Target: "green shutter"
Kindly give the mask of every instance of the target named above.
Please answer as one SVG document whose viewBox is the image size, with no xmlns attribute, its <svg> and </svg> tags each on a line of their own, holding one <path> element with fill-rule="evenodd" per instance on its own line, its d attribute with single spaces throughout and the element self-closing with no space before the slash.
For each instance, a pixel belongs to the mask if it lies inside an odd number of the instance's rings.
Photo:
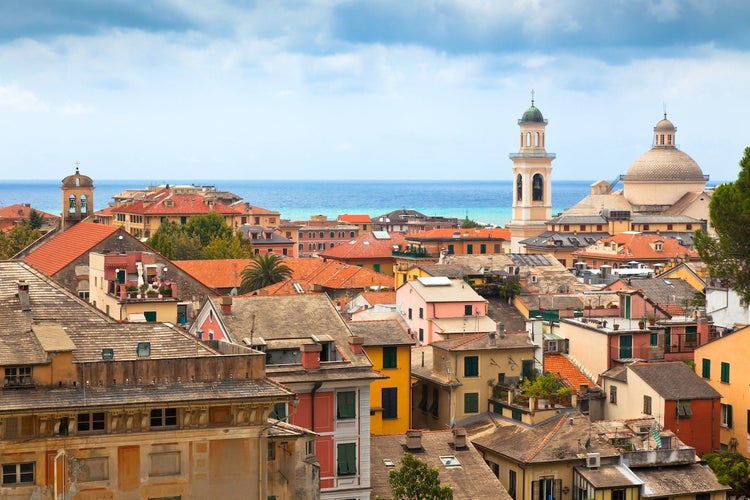
<svg viewBox="0 0 750 500">
<path fill-rule="evenodd" d="M 351 419 L 356 418 L 356 395 L 354 391 L 343 391 L 337 393 L 337 419 Z"/>
<path fill-rule="evenodd" d="M 351 475 L 356 474 L 356 443 L 342 443 L 337 445 L 337 471 L 338 475 Z"/>
<path fill-rule="evenodd" d="M 724 383 L 729 383 L 730 379 L 730 364 L 722 361 L 721 366 L 721 382 Z"/>
<path fill-rule="evenodd" d="M 464 377 L 475 377 L 479 376 L 478 369 L 478 356 L 464 356 Z"/>
<path fill-rule="evenodd" d="M 144 311 L 144 316 L 147 322 L 156 322 L 157 318 L 157 314 L 156 311 Z"/>
<path fill-rule="evenodd" d="M 702 362 L 702 377 L 706 379 L 710 379 L 710 370 L 711 360 L 703 357 Z"/>
<path fill-rule="evenodd" d="M 732 423 L 732 405 L 727 405 L 727 426 L 728 428 L 732 428 L 733 424 Z"/>
<path fill-rule="evenodd" d="M 397 347 L 388 346 L 383 348 L 383 369 L 390 368 L 397 368 Z"/>
<path fill-rule="evenodd" d="M 478 393 L 464 393 L 464 413 L 478 413 Z"/>
<path fill-rule="evenodd" d="M 473 254 L 473 244 L 467 244 L 467 254 Z"/>
</svg>

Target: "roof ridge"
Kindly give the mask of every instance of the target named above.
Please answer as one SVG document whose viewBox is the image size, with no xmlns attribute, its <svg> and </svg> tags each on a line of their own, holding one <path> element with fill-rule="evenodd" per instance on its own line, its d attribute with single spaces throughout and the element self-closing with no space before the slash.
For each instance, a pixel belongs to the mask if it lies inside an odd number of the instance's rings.
<svg viewBox="0 0 750 500">
<path fill-rule="evenodd" d="M 561 415 L 557 423 L 550 432 L 546 435 L 535 449 L 525 458 L 525 462 L 527 462 L 534 458 L 549 442 L 559 429 L 562 425 L 565 420 L 565 415 Z"/>
<path fill-rule="evenodd" d="M 459 347 L 464 346 L 476 340 L 478 340 L 482 337 L 487 335 L 485 334 L 477 334 L 470 336 L 461 342 L 458 342 L 449 349 L 452 350 Z"/>
</svg>

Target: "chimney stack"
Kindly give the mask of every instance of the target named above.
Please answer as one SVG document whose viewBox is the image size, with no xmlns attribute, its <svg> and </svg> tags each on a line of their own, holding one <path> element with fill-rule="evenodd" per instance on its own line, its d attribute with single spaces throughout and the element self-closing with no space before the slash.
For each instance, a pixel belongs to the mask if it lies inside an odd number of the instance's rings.
<svg viewBox="0 0 750 500">
<path fill-rule="evenodd" d="M 457 449 L 462 449 L 467 447 L 467 432 L 465 428 L 461 427 L 453 428 L 454 448 Z"/>
<path fill-rule="evenodd" d="M 309 370 L 315 370 L 320 368 L 320 356 L 322 349 L 322 345 L 317 343 L 300 344 L 301 358 L 301 362 L 304 369 Z"/>
<path fill-rule="evenodd" d="M 407 430 L 406 437 L 406 446 L 408 450 L 418 450 L 422 449 L 422 445 L 421 441 L 422 435 L 422 430 L 411 429 Z"/>
<path fill-rule="evenodd" d="M 498 322 L 497 325 L 497 330 L 498 336 L 500 339 L 504 339 L 506 334 L 505 333 L 504 323 L 502 322 Z"/>
<path fill-rule="evenodd" d="M 226 315 L 230 315 L 231 314 L 232 302 L 233 300 L 231 296 L 225 296 L 223 297 L 222 298 L 222 313 Z"/>
<path fill-rule="evenodd" d="M 489 332 L 488 334 L 488 338 L 490 347 L 495 347 L 497 344 L 497 336 L 495 332 Z"/>
<path fill-rule="evenodd" d="M 362 354 L 363 350 L 363 345 L 364 337 L 360 336 L 353 336 L 349 338 L 349 343 L 352 350 L 356 354 Z"/>
<path fill-rule="evenodd" d="M 24 281 L 26 280 L 20 280 L 17 282 L 18 290 L 18 296 L 21 306 L 21 311 L 31 311 L 29 292 L 29 284 Z"/>
</svg>

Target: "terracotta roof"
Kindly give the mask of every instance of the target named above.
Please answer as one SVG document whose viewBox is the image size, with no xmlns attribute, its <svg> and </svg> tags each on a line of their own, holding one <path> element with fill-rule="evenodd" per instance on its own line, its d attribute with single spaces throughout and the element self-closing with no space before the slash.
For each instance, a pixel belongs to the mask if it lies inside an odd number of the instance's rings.
<svg viewBox="0 0 750 500">
<path fill-rule="evenodd" d="M 402 246 L 406 245 L 406 237 L 399 233 L 388 233 L 388 238 L 382 238 L 378 237 L 373 233 L 366 233 L 357 238 L 329 249 L 319 254 L 322 257 L 336 259 L 361 259 L 392 258 L 393 246 L 398 245 Z"/>
<path fill-rule="evenodd" d="M 373 306 L 379 304 L 396 304 L 396 291 L 367 291 L 360 293 L 361 297 L 365 299 L 369 304 Z"/>
<path fill-rule="evenodd" d="M 206 198 L 199 194 L 174 194 L 165 189 L 158 192 L 146 199 L 114 207 L 112 213 L 128 213 L 157 216 L 164 215 L 200 215 L 215 212 L 225 215 L 236 215 L 243 214 L 242 210 L 220 203 L 213 203 L 210 207 L 206 202 Z"/>
<path fill-rule="evenodd" d="M 438 468 L 441 484 L 451 485 L 454 500 L 474 500 L 480 498 L 506 500 L 511 498 L 500 481 L 486 464 L 482 456 L 467 439 L 466 447 L 457 448 L 453 445 L 454 441 L 453 432 L 449 430 L 430 431 L 421 430 L 421 449 L 409 450 L 405 446 L 406 438 L 403 434 L 371 436 L 371 484 L 373 496 L 391 497 L 391 488 L 388 482 L 389 471 L 400 466 L 400 462 L 404 454 L 408 452 L 432 468 Z M 459 465 L 447 466 L 441 461 L 441 457 L 454 456 Z M 392 461 L 393 466 L 386 465 L 386 460 Z"/>
<path fill-rule="evenodd" d="M 559 353 L 545 353 L 544 358 L 544 367 L 546 372 L 552 373 L 561 378 L 566 385 L 571 388 L 576 395 L 579 389 L 583 384 L 589 387 L 594 387 L 595 383 L 580 371 L 576 366 L 572 364 L 568 358 Z"/>
<path fill-rule="evenodd" d="M 338 218 L 339 221 L 347 223 L 354 224 L 371 223 L 371 216 L 364 214 L 341 214 Z"/>
<path fill-rule="evenodd" d="M 59 216 L 47 213 L 37 209 L 35 209 L 28 204 L 14 204 L 3 207 L 0 207 L 0 220 L 17 220 L 28 219 L 32 209 L 40 215 L 45 220 L 55 221 L 60 219 Z"/>
<path fill-rule="evenodd" d="M 469 239 L 480 239 L 484 240 L 489 239 L 497 239 L 510 241 L 511 237 L 510 230 L 505 228 L 473 228 L 469 229 L 453 228 L 439 228 L 411 235 L 406 239 L 411 240 L 419 240 L 436 239 L 440 240 L 451 239 L 458 239 L 462 240 Z"/>
<path fill-rule="evenodd" d="M 292 279 L 264 288 L 265 294 L 297 294 L 294 283 L 299 283 L 306 292 L 311 291 L 313 285 L 318 285 L 324 288 L 339 289 L 366 289 L 373 286 L 384 287 L 393 287 L 393 278 L 381 273 L 377 273 L 369 269 L 334 261 L 326 261 L 321 258 L 293 258 L 289 257 L 283 259 L 283 263 L 292 268 Z M 250 263 L 252 259 L 219 259 L 215 260 L 191 260 L 175 261 L 176 265 L 187 272 L 207 286 L 214 288 L 231 288 L 240 286 L 242 270 Z"/>
<path fill-rule="evenodd" d="M 682 245 L 675 238 L 667 238 L 659 235 L 634 232 L 624 232 L 611 237 L 603 238 L 596 243 L 572 252 L 577 256 L 583 258 L 593 258 L 617 260 L 661 260 L 665 261 L 672 258 L 683 257 L 698 259 L 698 253 Z M 619 247 L 617 252 L 609 252 L 607 248 L 614 242 Z M 657 251 L 655 247 L 656 242 L 661 242 L 663 250 Z"/>
<path fill-rule="evenodd" d="M 25 257 L 24 261 L 34 266 L 50 277 L 111 235 L 120 229 L 116 226 L 104 225 L 86 222 L 81 222 L 64 231 L 56 233 L 53 237 Z"/>
</svg>

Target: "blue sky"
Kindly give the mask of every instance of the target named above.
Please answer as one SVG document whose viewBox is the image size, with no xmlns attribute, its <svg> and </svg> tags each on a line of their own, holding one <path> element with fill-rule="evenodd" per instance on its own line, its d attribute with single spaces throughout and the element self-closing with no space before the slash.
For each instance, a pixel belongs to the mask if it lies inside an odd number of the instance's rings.
<svg viewBox="0 0 750 500">
<path fill-rule="evenodd" d="M 750 2 L 739 0 L 363 0 L 263 1 L 241 0 L 4 0 L 0 5 L 0 177 L 7 179 L 61 179 L 80 161 L 80 171 L 97 179 L 435 179 L 510 180 L 510 153 L 518 151 L 518 119 L 528 106 L 533 88 L 537 105 L 548 120 L 547 151 L 556 153 L 553 179 L 614 179 L 651 146 L 651 131 L 665 109 L 677 128 L 677 145 L 695 159 L 712 180 L 735 180 L 744 148 L 749 145 Z"/>
</svg>

